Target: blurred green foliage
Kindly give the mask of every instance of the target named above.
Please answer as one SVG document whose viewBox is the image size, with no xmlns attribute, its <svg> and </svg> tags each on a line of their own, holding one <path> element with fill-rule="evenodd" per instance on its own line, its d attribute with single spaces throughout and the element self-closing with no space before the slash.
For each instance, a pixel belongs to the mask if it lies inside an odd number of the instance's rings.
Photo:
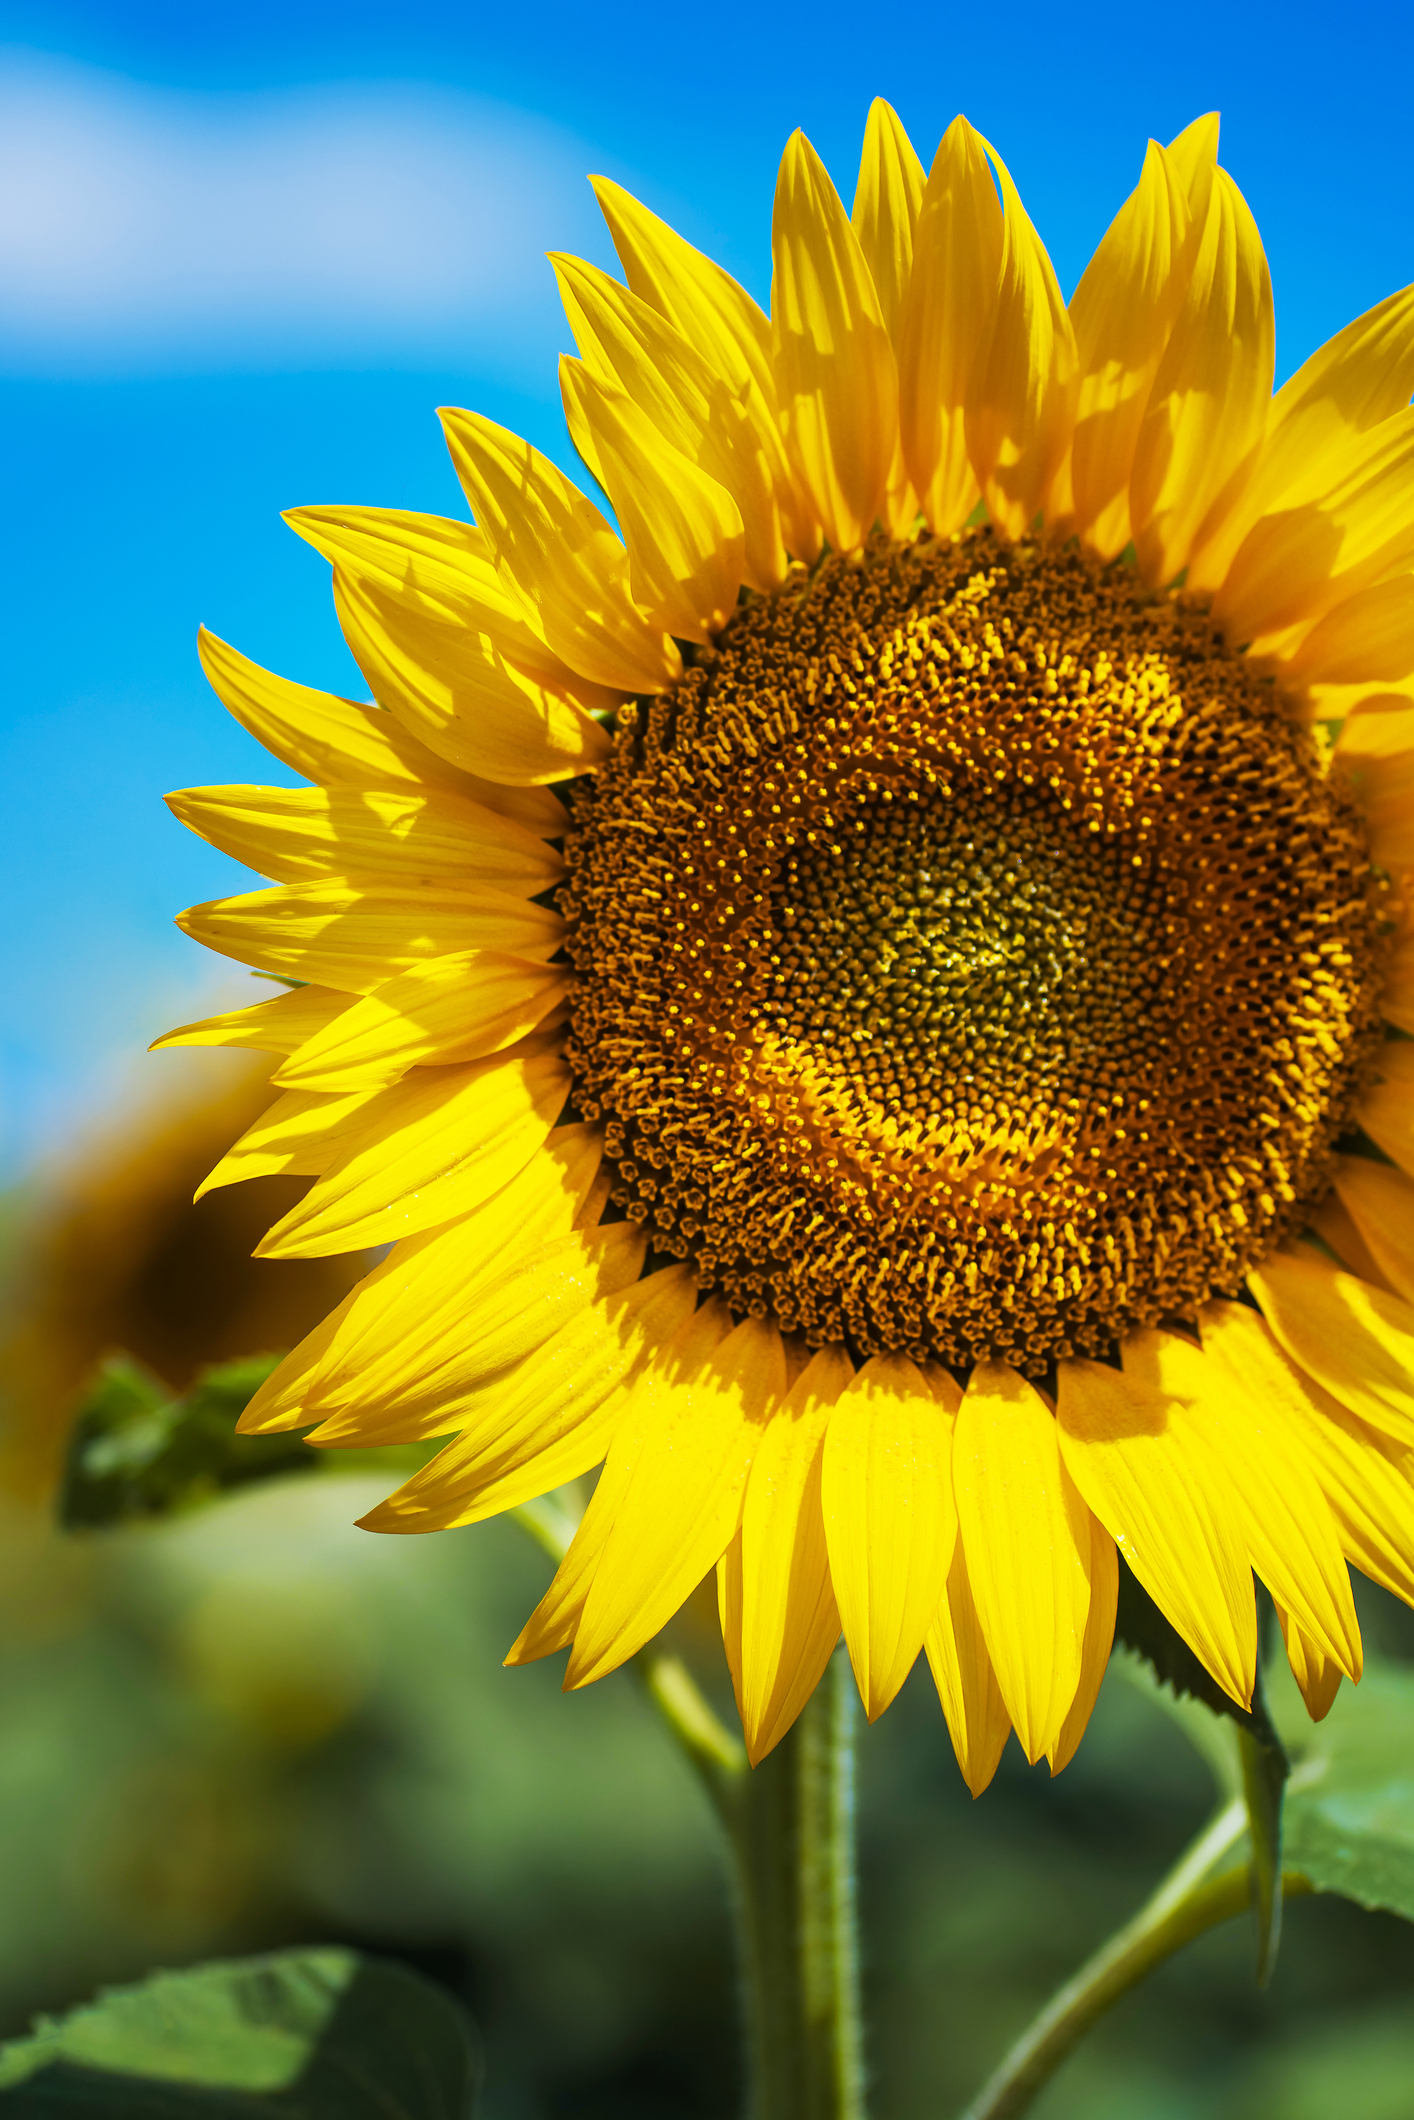
<svg viewBox="0 0 1414 2120">
<path fill-rule="evenodd" d="M 337 1949 L 279 1953 L 154 1975 L 133 1988 L 111 1990 L 62 2018 L 44 2020 L 32 2036 L 0 2050 L 0 2111 L 21 2120 L 87 2114 L 106 2120 L 471 2120 L 479 2069 L 475 2035 L 463 2012 L 442 1989 L 398 1966 Z"/>
</svg>

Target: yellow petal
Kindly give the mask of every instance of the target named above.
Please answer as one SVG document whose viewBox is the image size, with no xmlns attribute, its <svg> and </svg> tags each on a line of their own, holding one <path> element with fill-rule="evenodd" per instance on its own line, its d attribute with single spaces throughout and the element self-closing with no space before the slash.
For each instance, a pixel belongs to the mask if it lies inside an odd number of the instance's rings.
<svg viewBox="0 0 1414 2120">
<path fill-rule="evenodd" d="M 453 461 L 476 518 L 492 545 L 500 572 L 534 614 L 548 644 L 565 663 L 598 684 L 633 692 L 657 692 L 676 681 L 682 665 L 672 643 L 647 625 L 631 598 L 623 549 L 599 511 L 544 457 L 524 441 L 478 414 L 444 407 L 440 414 Z"/>
<path fill-rule="evenodd" d="M 572 1230 L 597 1189 L 602 1138 L 593 1128 L 572 1125 L 554 1133 L 539 1156 L 481 1213 L 447 1229 L 401 1241 L 283 1361 L 245 1409 L 239 1433 L 258 1433 L 313 1423 L 334 1403 L 358 1404 L 362 1381 L 380 1360 L 402 1362 L 402 1390 L 417 1373 L 415 1342 L 435 1330 L 439 1315 L 451 1308 L 459 1322 L 480 1283 L 499 1280 L 525 1249 L 532 1254 Z M 370 1419 L 398 1418 L 395 1401 Z M 322 1375 L 318 1396 L 313 1389 L 315 1376 Z"/>
<path fill-rule="evenodd" d="M 265 671 L 203 628 L 197 644 L 207 678 L 232 715 L 267 749 L 301 775 L 321 783 L 393 788 L 437 788 L 468 795 L 545 837 L 563 831 L 563 810 L 554 796 L 538 790 L 503 787 L 459 768 L 409 732 L 392 712 L 302 687 Z"/>
<path fill-rule="evenodd" d="M 1054 1416 L 1038 1392 L 1013 1367 L 981 1362 L 973 1369 L 956 1422 L 953 1445 L 953 1484 L 968 1579 L 999 1686 L 1023 1750 L 1033 1764 L 1055 1745 L 1078 1690 L 1090 1589 L 1090 1515 L 1062 1465 Z"/>
<path fill-rule="evenodd" d="M 901 350 L 903 317 L 913 258 L 914 237 L 926 181 L 925 173 L 897 113 L 882 99 L 876 97 L 869 111 L 851 220 L 863 255 L 871 272 L 882 315 L 897 360 Z M 919 510 L 898 437 L 895 441 L 884 502 L 884 519 L 892 537 L 904 538 L 911 532 Z"/>
<path fill-rule="evenodd" d="M 955 1546 L 945 1594 L 927 1630 L 924 1645 L 962 1776 L 974 1799 L 983 1793 L 995 1775 L 1011 1726 L 976 1610 L 960 1540 Z"/>
<path fill-rule="evenodd" d="M 1302 1457 L 1284 1448 L 1284 1433 L 1257 1396 L 1217 1358 L 1177 1335 L 1152 1331 L 1131 1335 L 1122 1348 L 1126 1376 L 1149 1389 L 1186 1402 L 1185 1418 L 1206 1423 L 1207 1436 L 1226 1474 L 1232 1511 L 1241 1529 L 1250 1562 L 1277 1602 L 1298 1616 L 1302 1624 L 1348 1675 L 1358 1678 L 1362 1667 L 1360 1633 L 1336 1525 L 1313 1473 Z"/>
<path fill-rule="evenodd" d="M 915 234 L 913 270 L 905 300 L 899 361 L 900 433 L 905 463 L 931 529 L 942 537 L 962 527 L 981 493 L 967 452 L 965 406 L 973 373 L 989 335 L 997 298 L 1003 247 L 1003 217 L 983 142 L 960 115 L 944 135 L 928 177 Z"/>
<path fill-rule="evenodd" d="M 556 1051 L 521 1058 L 500 1053 L 479 1061 L 427 1069 L 373 1093 L 358 1129 L 345 1135 L 340 1153 L 325 1164 L 321 1180 L 262 1240 L 257 1257 L 318 1257 L 396 1240 L 470 1212 L 492 1197 L 540 1150 L 562 1110 L 570 1082 L 569 1069 Z"/>
<path fill-rule="evenodd" d="M 1191 212 L 1205 211 L 1216 165 L 1220 135 L 1220 113 L 1210 111 L 1191 122 L 1168 146 L 1166 154 L 1175 176 L 1187 199 Z"/>
<path fill-rule="evenodd" d="M 710 643 L 734 610 L 744 571 L 745 540 L 741 512 L 727 490 L 663 437 L 650 418 L 616 385 L 596 377 L 583 363 L 561 357 L 561 383 L 572 430 L 581 422 L 592 443 L 591 461 L 622 527 L 629 559 L 634 597 L 653 625 L 677 637 Z"/>
<path fill-rule="evenodd" d="M 586 366 L 594 375 L 626 392 L 668 444 L 726 489 L 739 509 L 744 524 L 746 580 L 763 593 L 780 584 L 788 567 L 773 467 L 750 409 L 751 386 L 721 377 L 673 324 L 598 268 L 566 254 L 550 254 L 567 313 Z M 571 424 L 576 445 L 598 477 L 592 436 Z"/>
<path fill-rule="evenodd" d="M 761 1432 L 749 1476 L 734 1563 L 735 1633 L 739 1646 L 734 1662 L 739 1707 L 750 1761 L 755 1766 L 788 1731 L 816 1688 L 841 1632 L 830 1576 L 820 1493 L 825 1437 L 834 1404 L 852 1377 L 852 1365 L 840 1349 L 824 1349 L 811 1360 Z"/>
<path fill-rule="evenodd" d="M 643 1253 L 641 1234 L 619 1223 L 606 1230 L 596 1226 L 602 1183 L 597 1161 L 603 1141 L 591 1128 L 558 1129 L 542 1151 L 480 1211 L 457 1222 L 401 1241 L 362 1286 L 331 1339 L 324 1341 L 299 1390 L 304 1420 L 320 1422 L 320 1442 L 417 1440 L 456 1429 L 463 1405 L 474 1404 L 486 1377 L 538 1347 L 578 1310 L 634 1279 Z"/>
<path fill-rule="evenodd" d="M 617 1501 L 614 1518 L 577 1627 L 565 1685 L 584 1685 L 622 1663 L 658 1631 L 716 1564 L 738 1527 L 748 1472 L 765 1423 L 785 1387 L 785 1367 L 779 1332 L 772 1323 L 749 1318 L 730 1333 L 705 1363 L 660 1395 L 653 1424 L 645 1430 L 629 1481 Z"/>
<path fill-rule="evenodd" d="M 182 790 L 164 798 L 175 816 L 204 839 L 264 875 L 285 883 L 330 876 L 385 876 L 396 886 L 426 882 L 486 884 L 500 890 L 532 896 L 551 888 L 564 874 L 564 862 L 541 839 L 463 797 L 440 793 L 341 788 L 289 789 L 256 785 Z"/>
<path fill-rule="evenodd" d="M 492 891 L 459 890 L 443 885 L 415 889 L 357 885 L 329 880 L 289 885 L 196 906 L 178 915 L 176 924 L 186 933 L 217 952 L 258 967 L 354 994 L 370 992 L 418 962 L 474 949 L 496 949 L 533 958 L 550 958 L 564 937 L 559 915 L 537 905 Z"/>
<path fill-rule="evenodd" d="M 773 218 L 772 331 L 781 425 L 791 463 L 819 518 L 827 541 L 839 553 L 858 549 L 880 513 L 897 434 L 897 388 L 894 358 L 870 271 L 834 186 L 810 143 L 798 130 L 788 143 L 780 167 Z"/>
<path fill-rule="evenodd" d="M 1342 1266 L 1362 1279 L 1393 1294 L 1401 1294 L 1382 1272 L 1353 1219 L 1340 1199 L 1333 1192 L 1308 1213 L 1310 1228 L 1330 1250 Z"/>
<path fill-rule="evenodd" d="M 1354 684 L 1394 682 L 1414 673 L 1414 574 L 1403 573 L 1388 581 L 1372 584 L 1334 607 L 1319 621 L 1282 665 L 1282 675 L 1300 682 Z"/>
<path fill-rule="evenodd" d="M 1342 1156 L 1337 1163 L 1335 1177 L 1336 1191 L 1388 1287 L 1408 1304 L 1414 1305 L 1414 1181 L 1399 1170 L 1364 1156 Z M 1360 1270 L 1353 1259 L 1346 1263 Z"/>
<path fill-rule="evenodd" d="M 819 555 L 819 526 L 790 468 L 780 429 L 770 320 L 734 279 L 608 178 L 590 178 L 612 236 L 630 290 L 674 326 L 733 391 L 753 425 L 758 445 L 770 468 L 786 546 L 795 557 L 809 563 Z"/>
<path fill-rule="evenodd" d="M 205 1045 L 238 1047 L 290 1055 L 354 1005 L 350 994 L 312 985 L 279 992 L 275 998 L 172 1030 L 152 1042 L 151 1051 L 177 1045 Z"/>
<path fill-rule="evenodd" d="M 1283 1423 L 1289 1455 L 1303 1454 L 1315 1473 L 1335 1517 L 1346 1557 L 1367 1575 L 1414 1605 L 1414 1488 L 1410 1475 L 1414 1460 L 1403 1446 L 1367 1426 L 1291 1363 L 1256 1312 L 1246 1305 L 1222 1302 L 1206 1305 L 1199 1316 L 1206 1355 L 1221 1357 L 1261 1400 L 1269 1420 Z"/>
<path fill-rule="evenodd" d="M 1414 1447 L 1414 1307 L 1328 1264 L 1309 1246 L 1297 1246 L 1271 1254 L 1247 1279 L 1276 1340 L 1302 1369 L 1351 1411 L 1407 1448 Z"/>
<path fill-rule="evenodd" d="M 1075 335 L 1051 262 L 1023 207 L 1010 174 L 993 148 L 984 141 L 983 147 L 995 171 L 1004 206 L 1000 268 L 989 333 L 973 364 L 966 397 L 965 430 L 968 453 L 992 520 L 1009 538 L 1025 535 L 1046 505 L 1057 473 L 1069 447 L 1075 414 L 1078 374 Z"/>
<path fill-rule="evenodd" d="M 407 724 L 449 757 L 480 771 L 530 786 L 588 771 L 608 754 L 609 738 L 564 682 L 550 682 L 541 671 L 508 653 L 498 632 L 472 623 L 406 584 L 392 591 L 377 578 L 338 568 L 334 577 L 335 606 L 346 641 L 370 688 Z"/>
<path fill-rule="evenodd" d="M 868 1361 L 837 1401 L 826 1437 L 822 1483 L 822 1501 L 832 1582 L 860 1693 L 871 1722 L 883 1713 L 906 1679 L 943 1596 L 956 1538 L 956 1514 L 951 1485 L 952 1412 L 956 1409 L 940 1402 L 919 1370 L 903 1357 L 887 1356 Z"/>
<path fill-rule="evenodd" d="M 686 1321 L 655 1363 L 633 1381 L 626 1412 L 575 1537 L 550 1586 L 505 1661 L 509 1666 L 532 1661 L 567 1645 L 574 1637 L 586 1598 L 647 1437 L 669 1399 L 683 1381 L 700 1373 L 731 1328 L 730 1315 L 718 1298 L 711 1298 Z"/>
<path fill-rule="evenodd" d="M 372 1095 L 367 1090 L 332 1097 L 290 1090 L 278 1098 L 247 1128 L 197 1189 L 197 1200 L 221 1187 L 255 1177 L 274 1175 L 315 1175 L 334 1159 L 343 1143 L 354 1137 Z"/>
<path fill-rule="evenodd" d="M 1414 412 L 1406 409 L 1363 433 L 1352 433 L 1344 440 L 1336 470 L 1325 464 L 1316 490 L 1293 489 L 1282 506 L 1262 517 L 1245 536 L 1213 598 L 1213 612 L 1232 640 L 1255 643 L 1295 625 L 1320 619 L 1324 613 L 1368 585 L 1409 569 L 1414 557 Z"/>
<path fill-rule="evenodd" d="M 1255 1603 L 1249 1562 L 1225 1474 L 1204 1433 L 1179 1401 L 1141 1388 L 1110 1367 L 1089 1361 L 1063 1361 L 1059 1369 L 1058 1425 L 1062 1459 L 1085 1500 L 1115 1541 L 1137 1578 L 1218 1683 L 1245 1707 L 1251 1704 L 1256 1648 Z"/>
<path fill-rule="evenodd" d="M 1188 578 L 1191 587 L 1210 591 L 1221 583 L 1243 538 L 1262 515 L 1317 496 L 1339 476 L 1351 436 L 1360 435 L 1407 406 L 1414 391 L 1414 290 L 1411 286 L 1387 298 L 1325 342 L 1277 392 L 1270 407 L 1265 438 L 1247 489 L 1225 525 L 1197 558 Z"/>
<path fill-rule="evenodd" d="M 1387 1039 L 1378 1051 L 1376 1081 L 1364 1093 L 1357 1112 L 1358 1122 L 1378 1146 L 1404 1170 L 1414 1176 L 1414 1042 Z"/>
<path fill-rule="evenodd" d="M 1215 171 L 1187 293 L 1157 370 L 1138 436 L 1130 489 L 1131 526 L 1144 579 L 1155 585 L 1169 582 L 1186 566 L 1193 550 L 1214 533 L 1238 498 L 1264 436 L 1274 363 L 1274 332 L 1270 278 L 1260 238 L 1243 197 L 1225 170 Z"/>
<path fill-rule="evenodd" d="M 340 995 L 340 1012 L 326 1012 L 321 1027 L 311 1031 L 272 1078 L 284 1086 L 330 1091 L 392 1083 L 417 1064 L 466 1062 L 502 1050 L 535 1030 L 567 992 L 566 968 L 490 951 L 460 953 L 417 965 L 354 1004 Z"/>
<path fill-rule="evenodd" d="M 1076 1695 L 1057 1740 L 1047 1756 L 1052 1776 L 1061 1772 L 1071 1761 L 1088 1725 L 1113 1649 L 1118 1590 L 1118 1558 L 1115 1542 L 1093 1513 L 1089 1513 L 1091 1594 L 1082 1649 L 1081 1673 Z"/>
<path fill-rule="evenodd" d="M 1161 147 L 1150 140 L 1139 184 L 1116 216 L 1082 276 L 1068 308 L 1076 336 L 1079 382 L 1069 475 L 1068 519 L 1084 542 L 1106 559 L 1116 556 L 1130 541 L 1128 489 L 1140 427 L 1152 383 L 1184 291 L 1177 265 L 1188 218 L 1186 199 Z"/>
<path fill-rule="evenodd" d="M 1276 1608 L 1292 1672 L 1312 1720 L 1320 1723 L 1327 1715 L 1341 1683 L 1342 1671 L 1304 1631 L 1299 1623 L 1278 1603 Z"/>
<path fill-rule="evenodd" d="M 369 1530 L 409 1532 L 447 1528 L 484 1520 L 580 1476 L 602 1460 L 624 1412 L 624 1390 L 690 1316 L 696 1301 L 694 1270 L 677 1264 L 591 1304 L 506 1375 L 498 1375 L 462 1413 L 468 1424 L 432 1461 L 360 1522 Z"/>
</svg>

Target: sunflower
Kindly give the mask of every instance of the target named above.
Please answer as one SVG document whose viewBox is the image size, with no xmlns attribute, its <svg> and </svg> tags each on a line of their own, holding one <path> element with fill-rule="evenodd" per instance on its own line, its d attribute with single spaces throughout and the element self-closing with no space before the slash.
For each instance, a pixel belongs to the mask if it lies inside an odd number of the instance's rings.
<svg viewBox="0 0 1414 2120">
<path fill-rule="evenodd" d="M 206 1182 L 284 1171 L 316 1181 L 259 1246 L 272 1259 L 393 1248 L 270 1379 L 242 1427 L 308 1427 L 321 1448 L 448 1439 L 364 1524 L 399 1533 L 470 1524 L 603 1466 L 575 1542 L 507 1661 L 571 1649 L 566 1684 L 580 1687 L 631 1657 L 715 1568 L 726 1649 L 753 1761 L 791 1727 L 843 1632 L 871 1719 L 926 1650 L 964 1776 L 980 1792 L 1009 1733 L 1059 1771 L 1083 1733 L 1113 1640 L 1119 1556 L 1235 1702 L 1255 1687 L 1254 1570 L 1271 1593 L 1312 1715 L 1362 1666 L 1347 1562 L 1414 1603 L 1414 955 L 1403 894 L 1414 841 L 1414 289 L 1338 333 L 1274 397 L 1271 284 L 1257 230 L 1204 117 L 1146 162 L 1068 305 L 1001 158 L 960 116 L 925 173 L 893 111 L 873 104 L 851 216 L 803 134 L 785 148 L 774 209 L 771 312 L 614 183 L 594 180 L 624 276 L 553 258 L 579 354 L 560 371 L 571 439 L 620 528 L 530 445 L 466 410 L 441 415 L 472 523 L 363 508 L 304 508 L 288 519 L 333 565 L 338 615 L 376 706 L 301 688 L 204 636 L 204 666 L 226 706 L 310 787 L 227 787 L 171 797 L 177 816 L 275 885 L 183 914 L 188 934 L 297 986 L 167 1038 L 273 1051 L 282 1094 Z"/>
</svg>

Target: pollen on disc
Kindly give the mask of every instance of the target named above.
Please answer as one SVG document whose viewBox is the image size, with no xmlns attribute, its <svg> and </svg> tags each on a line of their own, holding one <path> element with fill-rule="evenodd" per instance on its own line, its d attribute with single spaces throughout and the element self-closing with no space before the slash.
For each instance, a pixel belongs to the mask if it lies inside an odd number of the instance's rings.
<svg viewBox="0 0 1414 2120">
<path fill-rule="evenodd" d="M 998 1357 L 1038 1374 L 1062 1356 L 1106 1353 L 1127 1333 L 1231 1290 L 1324 1189 L 1378 1032 L 1381 892 L 1358 819 L 1262 678 L 1183 600 L 1146 598 L 1129 570 L 980 531 L 833 560 L 744 606 L 672 692 L 622 715 L 612 757 L 577 798 L 561 900 L 576 979 L 568 1044 L 579 1111 L 604 1123 L 615 1202 L 742 1314 L 770 1315 L 806 1339 L 961 1364 Z"/>
</svg>

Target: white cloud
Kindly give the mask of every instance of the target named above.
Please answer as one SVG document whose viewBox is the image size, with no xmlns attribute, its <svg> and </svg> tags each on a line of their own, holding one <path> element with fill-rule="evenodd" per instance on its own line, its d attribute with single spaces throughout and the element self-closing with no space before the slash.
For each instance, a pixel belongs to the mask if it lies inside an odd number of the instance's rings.
<svg viewBox="0 0 1414 2120">
<path fill-rule="evenodd" d="M 583 175 L 597 164 L 592 149 L 550 124 L 486 99 L 414 85 L 370 83 L 245 94 L 200 94 L 156 88 L 15 50 L 0 52 L 0 367 L 28 374 L 142 372 L 421 359 L 454 347 L 498 363 L 547 327 L 556 307 L 545 248 L 603 249 L 603 232 Z"/>
</svg>

